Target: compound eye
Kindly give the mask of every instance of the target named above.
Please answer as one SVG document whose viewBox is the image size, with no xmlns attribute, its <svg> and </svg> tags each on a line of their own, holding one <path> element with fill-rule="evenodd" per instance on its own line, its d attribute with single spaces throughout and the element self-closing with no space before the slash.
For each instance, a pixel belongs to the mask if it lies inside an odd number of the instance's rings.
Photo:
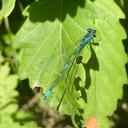
<svg viewBox="0 0 128 128">
<path fill-rule="evenodd" d="M 96 37 L 96 34 L 94 34 L 93 37 Z"/>
<path fill-rule="evenodd" d="M 94 33 L 96 33 L 96 30 L 93 30 Z"/>
<path fill-rule="evenodd" d="M 93 30 L 90 28 L 88 28 L 87 31 L 90 32 Z"/>
<path fill-rule="evenodd" d="M 96 30 L 94 28 L 92 32 L 94 38 L 95 36 L 96 38 Z"/>
</svg>

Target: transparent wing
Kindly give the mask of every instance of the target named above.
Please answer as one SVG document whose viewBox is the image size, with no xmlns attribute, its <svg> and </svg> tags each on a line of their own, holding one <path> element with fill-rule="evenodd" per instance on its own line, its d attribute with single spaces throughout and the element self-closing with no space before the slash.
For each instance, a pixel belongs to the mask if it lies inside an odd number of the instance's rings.
<svg viewBox="0 0 128 128">
<path fill-rule="evenodd" d="M 68 69 L 65 74 L 63 78 L 58 84 L 58 85 L 53 91 L 52 95 L 49 97 L 48 101 L 50 104 L 51 105 L 55 106 L 56 103 L 56 108 L 60 110 L 61 110 L 61 107 L 66 106 L 63 104 L 67 104 L 68 110 L 68 114 L 69 112 L 69 108 L 71 108 L 72 115 L 73 114 L 75 109 L 75 113 L 79 114 L 78 113 L 80 112 L 76 109 L 78 105 L 78 109 L 79 107 L 79 106 L 76 101 L 77 101 L 77 98 L 81 96 L 79 95 L 75 86 L 75 82 L 78 66 L 78 64 L 76 62 L 76 58 L 80 56 L 82 54 L 78 54 L 74 59 L 68 68 Z M 67 110 L 67 108 L 64 109 Z"/>
<path fill-rule="evenodd" d="M 44 87 L 44 92 L 49 89 L 49 88 L 54 80 L 55 80 L 59 73 L 62 69 L 64 64 L 68 61 L 69 57 L 73 54 L 73 49 L 74 49 L 76 48 L 65 49 L 65 47 L 62 47 L 61 51 L 59 55 L 57 53 L 59 52 L 55 50 L 51 52 L 53 53 L 48 55 L 50 55 L 50 56 L 46 58 L 41 58 L 40 64 L 39 68 L 40 67 L 38 75 L 39 76 L 38 79 L 40 81 L 40 85 L 43 89 Z M 39 85 L 38 83 L 37 86 Z"/>
</svg>

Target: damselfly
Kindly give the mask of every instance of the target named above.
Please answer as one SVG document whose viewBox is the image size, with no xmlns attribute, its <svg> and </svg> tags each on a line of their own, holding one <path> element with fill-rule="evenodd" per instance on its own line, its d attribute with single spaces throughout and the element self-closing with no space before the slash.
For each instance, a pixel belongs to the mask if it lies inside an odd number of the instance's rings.
<svg viewBox="0 0 128 128">
<path fill-rule="evenodd" d="M 88 28 L 87 30 L 87 34 L 84 36 L 80 42 L 79 46 L 78 46 L 73 54 L 69 59 L 64 65 L 62 69 L 55 80 L 53 82 L 49 89 L 44 95 L 43 99 L 46 100 L 51 94 L 52 90 L 56 87 L 58 83 L 61 79 L 65 72 L 69 66 L 69 65 L 76 57 L 81 50 L 81 49 L 85 47 L 87 43 L 88 43 L 92 40 L 93 42 L 93 38 L 96 36 L 96 30 L 91 28 Z"/>
</svg>

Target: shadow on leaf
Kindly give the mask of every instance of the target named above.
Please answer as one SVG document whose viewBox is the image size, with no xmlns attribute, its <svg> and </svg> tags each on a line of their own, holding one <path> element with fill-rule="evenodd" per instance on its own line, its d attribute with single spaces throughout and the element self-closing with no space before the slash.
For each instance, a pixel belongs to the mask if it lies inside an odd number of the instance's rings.
<svg viewBox="0 0 128 128">
<path fill-rule="evenodd" d="M 65 18 L 67 14 L 71 16 L 72 17 L 74 17 L 76 15 L 77 9 L 80 6 L 82 9 L 85 5 L 86 1 L 84 0 L 80 1 L 82 0 L 64 0 L 66 1 L 60 0 L 44 0 L 42 1 L 37 1 L 32 4 L 31 5 L 28 9 L 29 15 L 30 20 L 34 22 L 41 21 L 39 22 L 44 22 L 48 20 L 50 21 L 54 21 L 56 18 L 60 20 L 60 21 L 64 21 Z"/>
<path fill-rule="evenodd" d="M 128 128 L 128 122 L 127 124 L 128 120 L 128 83 L 127 83 L 123 85 L 123 95 L 122 100 L 121 98 L 118 102 L 118 106 L 117 109 L 114 114 L 110 117 L 108 118 L 114 122 L 114 126 L 111 128 Z M 126 32 L 127 36 L 127 38 L 122 40 L 124 48 L 126 54 L 128 55 L 128 41 L 127 43 L 128 37 L 128 24 L 127 26 L 128 18 L 128 10 L 127 12 L 128 6 L 128 1 L 126 0 L 115 0 L 116 4 L 121 8 L 125 15 L 125 19 L 120 19 L 120 22 L 121 24 L 124 28 Z M 128 63 L 126 63 L 125 66 L 127 77 L 128 75 Z"/>
</svg>

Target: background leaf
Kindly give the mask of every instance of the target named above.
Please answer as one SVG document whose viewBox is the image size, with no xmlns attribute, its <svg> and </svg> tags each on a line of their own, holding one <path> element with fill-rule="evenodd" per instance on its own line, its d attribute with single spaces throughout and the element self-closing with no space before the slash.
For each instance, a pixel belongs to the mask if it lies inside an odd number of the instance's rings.
<svg viewBox="0 0 128 128">
<path fill-rule="evenodd" d="M 6 106 L 6 105 L 11 103 L 12 102 L 12 98 L 16 98 L 14 97 L 18 96 L 18 94 L 16 90 L 13 90 L 16 88 L 17 82 L 17 75 L 10 75 L 9 77 L 10 69 L 8 65 L 8 63 L 4 64 L 6 65 L 1 66 L 0 71 L 0 75 L 1 73 L 0 78 L 0 98 L 1 96 L 0 101 L 0 107 L 2 108 Z M 4 109 L 3 111 L 7 113 L 12 113 L 12 111 L 16 111 L 17 107 L 17 106 L 15 103 L 11 105 L 7 108 L 9 109 Z M 4 113 L 2 113 L 2 110 L 1 113 L 2 114 L 4 114 L 6 114 Z"/>
<path fill-rule="evenodd" d="M 106 1 L 102 0 L 96 0 L 92 2 L 88 0 L 80 2 L 81 1 L 67 0 L 65 1 L 55 0 L 52 1 L 48 0 L 44 1 L 39 1 L 35 2 L 29 6 L 25 9 L 24 14 L 28 16 L 24 24 L 17 34 L 15 38 L 15 47 L 20 47 L 24 48 L 23 54 L 20 67 L 19 73 L 21 79 L 29 78 L 29 80 L 31 87 L 40 86 L 47 90 L 61 69 L 63 65 L 71 54 L 72 53 L 67 50 L 80 44 L 76 43 L 81 39 L 85 32 L 88 27 L 95 27 L 97 31 L 97 36 L 96 40 L 101 37 L 101 41 L 98 40 L 99 46 L 90 46 L 90 48 L 84 48 L 82 57 L 81 64 L 77 64 L 78 68 L 74 74 L 73 79 L 69 79 L 72 74 L 69 74 L 68 83 L 67 81 L 66 85 L 64 80 L 55 88 L 53 93 L 48 102 L 49 105 L 55 108 L 59 105 L 59 109 L 61 113 L 65 114 L 69 114 L 72 116 L 72 120 L 78 124 L 82 121 L 82 124 L 86 123 L 89 118 L 94 117 L 98 120 L 99 127 L 107 128 L 109 123 L 108 122 L 107 116 L 112 114 L 112 112 L 116 109 L 117 99 L 121 98 L 122 92 L 122 87 L 126 80 L 126 76 L 125 72 L 124 65 L 126 61 L 126 56 L 124 52 L 123 46 L 121 42 L 126 36 L 124 31 L 121 26 L 119 22 L 119 18 L 125 18 L 122 12 L 114 2 L 110 0 Z M 67 56 L 59 61 L 59 58 L 64 55 L 65 53 Z M 113 13 L 117 9 L 118 17 Z M 63 93 L 65 98 L 60 103 Z M 65 88 L 66 90 L 65 95 L 64 92 Z"/>
<path fill-rule="evenodd" d="M 18 92 L 16 90 L 18 80 L 18 76 L 13 74 L 10 75 L 10 68 L 8 63 L 4 63 L 6 64 L 0 64 L 0 120 L 1 118 L 0 122 L 0 126 L 1 128 L 5 128 L 9 126 L 11 127 L 18 128 L 24 128 L 28 127 L 35 128 L 38 126 L 32 121 L 29 121 L 26 123 L 23 122 L 22 125 L 18 122 L 13 119 L 15 114 L 24 113 L 23 111 L 21 112 L 18 111 L 18 106 L 16 97 L 18 96 Z M 22 119 L 25 119 L 25 116 L 29 113 L 25 112 L 24 116 L 22 116 Z M 15 119 L 17 119 L 16 117 Z M 30 117 L 30 114 L 29 115 Z"/>
<path fill-rule="evenodd" d="M 4 17 L 5 17 L 9 16 L 13 9 L 14 9 L 15 5 L 15 0 L 2 0 L 2 7 L 0 11 L 0 20 Z"/>
</svg>

